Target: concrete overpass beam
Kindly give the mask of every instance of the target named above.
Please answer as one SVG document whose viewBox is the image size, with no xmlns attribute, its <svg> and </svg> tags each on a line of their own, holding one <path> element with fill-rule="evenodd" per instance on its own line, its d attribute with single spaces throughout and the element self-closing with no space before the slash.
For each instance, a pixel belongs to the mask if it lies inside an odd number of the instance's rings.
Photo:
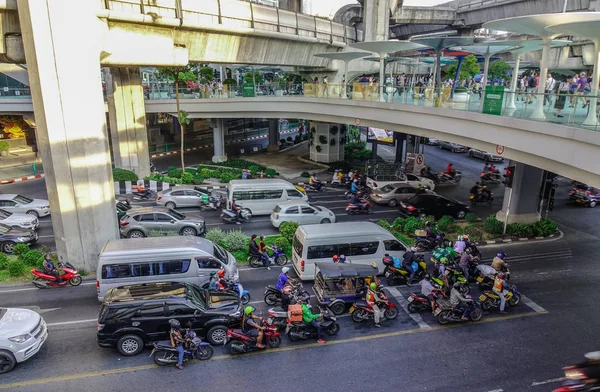
<svg viewBox="0 0 600 392">
<path fill-rule="evenodd" d="M 410 7 L 404 6 L 396 9 L 392 16 L 391 21 L 392 24 L 407 24 L 444 25 L 442 24 L 450 25 L 454 24 L 457 19 L 456 10 L 452 8 L 438 7 Z"/>
<path fill-rule="evenodd" d="M 102 245 L 108 240 L 118 238 L 118 232 L 110 156 L 106 130 L 105 114 L 100 77 L 99 48 L 100 39 L 94 27 L 96 22 L 96 5 L 87 1 L 70 2 L 68 8 L 61 2 L 42 2 L 35 0 L 18 0 L 19 15 L 30 80 L 38 134 L 39 148 L 44 164 L 49 201 L 53 217 L 52 221 L 59 260 L 72 263 L 75 267 L 91 271 L 95 270 Z M 87 37 L 83 46 L 81 37 Z"/>
<path fill-rule="evenodd" d="M 280 137 L 279 130 L 279 120 L 275 118 L 273 119 L 269 119 L 269 143 L 267 147 L 267 151 L 271 152 L 275 152 L 279 151 L 279 141 Z"/>
<path fill-rule="evenodd" d="M 386 41 L 389 37 L 389 28 L 390 0 L 365 0 L 364 5 L 364 15 L 365 37 L 364 41 Z"/>
<path fill-rule="evenodd" d="M 540 190 L 543 174 L 543 170 L 532 166 L 511 161 L 509 166 L 515 164 L 516 166 L 512 184 L 512 188 L 505 188 L 504 199 L 502 209 L 496 214 L 497 219 L 508 224 L 513 223 L 532 223 L 538 221 L 540 218 L 538 211 L 539 202 L 538 197 Z"/>
<path fill-rule="evenodd" d="M 138 67 L 125 67 L 123 68 L 112 68 L 106 74 L 106 82 L 108 93 L 109 120 L 115 167 L 133 171 L 141 178 L 150 175 L 150 166 L 144 97 Z"/>
<path fill-rule="evenodd" d="M 220 162 L 224 162 L 228 159 L 225 154 L 224 143 L 224 138 L 225 128 L 224 121 L 221 117 L 221 119 L 215 119 L 213 123 L 213 142 L 214 154 L 211 160 L 216 163 Z"/>
</svg>

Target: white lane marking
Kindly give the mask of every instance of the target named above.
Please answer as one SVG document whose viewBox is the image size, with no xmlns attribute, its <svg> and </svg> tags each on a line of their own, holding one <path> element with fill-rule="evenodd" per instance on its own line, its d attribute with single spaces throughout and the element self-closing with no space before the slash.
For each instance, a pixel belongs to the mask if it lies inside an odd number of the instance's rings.
<svg viewBox="0 0 600 392">
<path fill-rule="evenodd" d="M 551 383 L 561 382 L 567 379 L 565 378 L 567 377 L 559 377 L 561 378 L 556 378 L 543 381 L 539 382 L 534 382 L 530 385 L 532 386 L 536 386 L 543 385 Z"/>
<path fill-rule="evenodd" d="M 252 220 L 249 222 L 247 222 L 247 224 L 265 222 L 270 222 L 270 219 L 265 219 L 267 220 Z M 206 224 L 206 226 L 214 226 L 225 225 L 228 223 L 221 222 L 220 223 L 216 223 Z M 235 226 L 241 226 L 239 225 L 232 225 L 231 229 L 235 229 Z"/>
<path fill-rule="evenodd" d="M 416 313 L 410 313 L 408 310 L 408 302 L 400 292 L 397 287 L 387 287 L 388 291 L 394 296 L 403 310 L 418 324 L 419 328 L 423 329 L 427 328 L 431 328 L 423 319 L 420 314 Z M 396 292 L 397 294 L 393 293 Z"/>
<path fill-rule="evenodd" d="M 15 292 L 32 291 L 41 290 L 36 287 L 32 288 L 16 289 L 8 290 L 8 289 L 0 291 L 0 294 L 10 294 Z M 84 282 L 80 284 L 80 286 L 87 285 L 95 285 L 95 282 Z"/>
<path fill-rule="evenodd" d="M 97 324 L 98 319 L 97 318 L 93 319 L 79 320 L 63 322 L 49 323 L 46 325 L 49 327 L 64 325 L 79 324 L 83 323 L 96 322 Z"/>
<path fill-rule="evenodd" d="M 486 392 L 504 392 L 504 390 L 502 389 L 497 389 L 488 391 Z"/>
<path fill-rule="evenodd" d="M 523 295 L 521 295 L 521 300 L 529 307 L 533 310 L 538 313 L 549 313 L 545 309 L 527 297 Z"/>
<path fill-rule="evenodd" d="M 32 310 L 38 313 L 38 314 L 42 314 L 47 313 L 53 311 L 63 309 L 61 308 L 54 308 L 42 309 L 38 306 L 14 306 L 17 308 L 22 308 Z"/>
<path fill-rule="evenodd" d="M 42 235 L 38 236 L 38 238 L 52 238 L 55 236 L 53 235 Z"/>
</svg>

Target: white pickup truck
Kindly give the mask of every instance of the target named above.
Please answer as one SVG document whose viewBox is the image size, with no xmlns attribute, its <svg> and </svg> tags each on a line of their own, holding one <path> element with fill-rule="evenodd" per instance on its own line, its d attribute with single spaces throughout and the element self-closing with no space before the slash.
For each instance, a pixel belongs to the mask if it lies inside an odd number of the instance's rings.
<svg viewBox="0 0 600 392">
<path fill-rule="evenodd" d="M 372 189 L 380 188 L 388 184 L 399 183 L 406 183 L 416 188 L 420 185 L 428 189 L 433 191 L 435 188 L 435 183 L 430 179 L 412 174 L 409 173 L 404 175 L 404 177 L 397 180 L 387 180 L 385 181 L 373 179 L 372 177 L 367 177 L 367 186 Z"/>
</svg>

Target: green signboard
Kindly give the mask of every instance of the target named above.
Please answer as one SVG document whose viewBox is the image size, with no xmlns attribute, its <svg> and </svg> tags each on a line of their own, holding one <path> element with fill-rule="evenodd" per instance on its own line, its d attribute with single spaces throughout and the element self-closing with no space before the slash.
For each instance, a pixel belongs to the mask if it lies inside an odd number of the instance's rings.
<svg viewBox="0 0 600 392">
<path fill-rule="evenodd" d="M 242 85 L 242 96 L 245 97 L 255 97 L 255 93 L 254 84 L 252 83 L 248 83 L 244 82 Z"/>
<path fill-rule="evenodd" d="M 486 86 L 485 89 L 484 99 L 483 106 L 483 113 L 486 114 L 501 115 L 503 101 L 504 95 L 504 86 Z"/>
</svg>

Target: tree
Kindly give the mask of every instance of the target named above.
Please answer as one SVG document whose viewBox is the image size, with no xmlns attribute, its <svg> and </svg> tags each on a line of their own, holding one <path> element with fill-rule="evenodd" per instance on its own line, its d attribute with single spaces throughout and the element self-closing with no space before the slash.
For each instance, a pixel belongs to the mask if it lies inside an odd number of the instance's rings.
<svg viewBox="0 0 600 392">
<path fill-rule="evenodd" d="M 198 78 L 194 67 L 189 64 L 181 67 L 160 67 L 159 72 L 175 83 L 176 105 L 178 116 L 178 121 L 180 125 L 180 129 L 181 143 L 180 147 L 181 165 L 182 172 L 185 172 L 184 155 L 184 143 L 185 127 L 190 124 L 190 120 L 186 111 L 180 109 L 179 90 L 179 84 L 189 82 L 196 81 Z"/>
<path fill-rule="evenodd" d="M 480 73 L 480 68 L 478 64 L 475 56 L 471 54 L 463 59 L 459 75 L 459 81 L 466 80 Z M 458 61 L 448 65 L 445 71 L 447 76 L 453 79 L 455 77 L 458 65 Z"/>
<path fill-rule="evenodd" d="M 502 60 L 498 60 L 493 62 L 488 71 L 489 76 L 488 79 L 491 80 L 498 79 L 502 79 L 509 80 L 508 70 L 512 67 Z"/>
<path fill-rule="evenodd" d="M 253 72 L 248 72 L 244 75 L 243 80 L 246 83 L 255 83 L 256 85 L 260 85 L 264 84 L 264 75 L 257 71 Z"/>
<path fill-rule="evenodd" d="M 208 84 L 214 80 L 214 69 L 208 66 L 203 66 L 201 68 L 200 66 L 198 73 L 199 75 L 199 79 L 200 83 L 204 84 Z"/>
</svg>

